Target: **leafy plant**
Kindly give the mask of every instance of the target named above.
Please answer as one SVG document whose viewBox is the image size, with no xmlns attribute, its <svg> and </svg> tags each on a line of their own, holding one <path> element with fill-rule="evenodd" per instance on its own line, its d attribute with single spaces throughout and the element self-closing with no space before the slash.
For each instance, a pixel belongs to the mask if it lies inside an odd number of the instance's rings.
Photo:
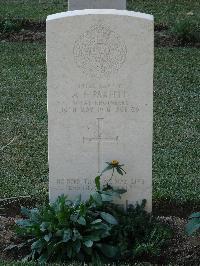
<svg viewBox="0 0 200 266">
<path fill-rule="evenodd" d="M 96 189 L 85 202 L 81 201 L 81 196 L 74 201 L 69 200 L 66 196 L 62 195 L 53 203 L 45 205 L 39 209 L 35 209 L 29 210 L 22 207 L 22 214 L 28 218 L 17 221 L 17 231 L 24 239 L 24 243 L 20 243 L 19 247 L 31 244 L 31 251 L 25 260 L 36 260 L 41 263 L 56 261 L 57 262 L 63 262 L 74 259 L 86 262 L 92 262 L 92 265 L 100 265 L 105 262 L 123 259 L 133 259 L 144 255 L 158 255 L 169 236 L 169 231 L 161 225 L 150 214 L 145 211 L 145 207 L 146 201 L 144 200 L 141 205 L 131 206 L 126 210 L 121 206 L 114 204 L 113 200 L 120 197 L 127 190 L 121 189 L 114 189 L 109 183 L 113 176 L 115 171 L 122 175 L 126 173 L 119 162 L 115 160 L 110 163 L 107 163 L 107 167 L 103 170 L 101 174 L 95 178 Z M 112 170 L 112 173 L 106 185 L 101 186 L 101 175 L 108 170 Z"/>
<path fill-rule="evenodd" d="M 22 209 L 22 213 L 28 217 L 28 219 L 17 220 L 18 232 L 21 236 L 27 237 L 28 240 L 32 239 L 31 253 L 26 259 L 36 259 L 40 262 L 57 261 L 65 261 L 71 259 L 78 259 L 86 261 L 90 260 L 90 257 L 94 261 L 106 258 L 114 258 L 117 254 L 118 250 L 116 246 L 110 245 L 106 239 L 110 234 L 113 225 L 117 225 L 117 220 L 110 214 L 102 211 L 98 211 L 95 207 L 95 200 L 90 199 L 90 202 L 85 203 L 81 202 L 80 198 L 73 202 L 69 200 L 64 196 L 60 196 L 55 203 L 45 206 L 39 210 L 38 209 L 28 210 L 24 208 Z"/>
<path fill-rule="evenodd" d="M 152 256 L 159 255 L 163 246 L 167 243 L 167 241 L 171 236 L 171 230 L 167 226 L 163 225 L 159 222 L 150 214 L 145 211 L 145 206 L 146 202 L 144 199 L 142 203 L 143 204 L 134 206 L 130 205 L 126 211 L 118 206 L 111 206 L 106 210 L 111 212 L 118 220 L 118 224 L 113 227 L 111 231 L 112 241 L 110 242 L 116 243 L 116 238 L 120 249 L 120 255 L 122 259 L 131 258 L 135 258 L 140 257 L 144 255 Z"/>
<path fill-rule="evenodd" d="M 61 262 L 73 259 L 78 259 L 84 261 L 92 261 L 94 263 L 100 263 L 101 261 L 118 258 L 117 256 L 119 249 L 115 243 L 109 243 L 109 238 L 112 227 L 118 223 L 115 217 L 104 210 L 106 205 L 113 201 L 114 197 L 119 197 L 126 190 L 115 190 L 108 184 L 101 189 L 100 176 L 95 177 L 96 191 L 91 194 L 89 200 L 85 202 L 81 202 L 81 197 L 77 198 L 77 200 L 73 202 L 63 195 L 58 198 L 55 203 L 46 205 L 39 209 L 35 209 L 29 210 L 25 208 L 22 208 L 22 214 L 26 216 L 29 219 L 22 219 L 17 221 L 17 232 L 28 240 L 20 246 L 31 243 L 31 252 L 27 257 L 28 260 L 37 260 L 40 262 L 56 261 Z M 118 167 L 118 164 L 114 164 L 112 168 L 114 169 Z"/>
<path fill-rule="evenodd" d="M 200 24 L 196 21 L 190 18 L 191 19 L 187 18 L 186 19 L 177 21 L 176 22 L 172 30 L 172 31 L 183 44 L 190 43 L 200 42 Z"/>
<path fill-rule="evenodd" d="M 194 213 L 189 216 L 189 220 L 186 226 L 186 232 L 190 235 L 191 235 L 199 231 L 200 229 L 200 212 L 196 212 Z"/>
</svg>

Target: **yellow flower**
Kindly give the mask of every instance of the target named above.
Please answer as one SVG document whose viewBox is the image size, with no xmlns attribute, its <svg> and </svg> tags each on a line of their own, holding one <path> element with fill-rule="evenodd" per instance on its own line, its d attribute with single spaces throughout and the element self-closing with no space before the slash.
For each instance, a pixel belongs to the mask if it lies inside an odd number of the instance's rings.
<svg viewBox="0 0 200 266">
<path fill-rule="evenodd" d="M 111 164 L 114 166 L 115 166 L 119 165 L 119 161 L 115 160 L 112 160 Z"/>
<path fill-rule="evenodd" d="M 101 173 L 101 175 L 108 170 L 111 170 L 111 168 L 113 172 L 112 175 L 112 177 L 115 170 L 121 175 L 123 175 L 124 172 L 126 174 L 125 170 L 122 168 L 124 165 L 125 164 L 119 164 L 119 161 L 117 160 L 113 160 L 110 162 L 106 162 L 107 166 Z"/>
</svg>

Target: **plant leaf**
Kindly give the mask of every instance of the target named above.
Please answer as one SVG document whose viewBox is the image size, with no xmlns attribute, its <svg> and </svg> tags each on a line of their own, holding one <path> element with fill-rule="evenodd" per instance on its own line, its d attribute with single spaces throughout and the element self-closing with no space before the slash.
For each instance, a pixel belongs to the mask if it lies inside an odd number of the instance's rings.
<svg viewBox="0 0 200 266">
<path fill-rule="evenodd" d="M 31 250 L 36 250 L 41 249 L 44 245 L 44 243 L 41 239 L 36 241 L 31 245 Z"/>
<path fill-rule="evenodd" d="M 97 245 L 100 249 L 101 251 L 106 257 L 111 258 L 116 257 L 119 250 L 118 249 L 116 246 L 114 246 L 106 244 L 97 244 Z"/>
<path fill-rule="evenodd" d="M 113 196 L 105 194 L 106 193 L 102 193 L 101 195 L 103 203 L 104 202 L 109 202 L 113 201 Z"/>
<path fill-rule="evenodd" d="M 48 259 L 48 253 L 47 252 L 43 254 L 38 258 L 38 262 L 41 264 L 46 263 Z"/>
<path fill-rule="evenodd" d="M 42 232 L 46 232 L 45 231 L 49 225 L 50 224 L 46 222 L 42 222 L 42 224 L 40 225 L 40 229 Z"/>
<path fill-rule="evenodd" d="M 63 242 L 67 242 L 71 239 L 72 233 L 71 229 L 68 229 L 64 231 L 63 238 Z"/>
<path fill-rule="evenodd" d="M 94 242 L 95 241 L 100 241 L 101 237 L 100 234 L 101 236 L 101 232 L 95 232 L 87 236 L 84 236 L 84 241 L 90 240 Z"/>
<path fill-rule="evenodd" d="M 101 219 L 97 219 L 92 222 L 90 223 L 93 224 L 101 223 L 103 221 Z"/>
<path fill-rule="evenodd" d="M 99 190 L 100 190 L 100 176 L 97 176 L 95 179 L 96 189 Z"/>
<path fill-rule="evenodd" d="M 107 222 L 110 224 L 114 225 L 118 224 L 117 219 L 116 221 L 115 217 L 108 213 L 104 212 L 100 212 L 100 216 Z"/>
<path fill-rule="evenodd" d="M 12 244 L 8 246 L 4 249 L 2 250 L 5 251 L 9 251 L 15 248 L 18 248 L 18 245 Z"/>
<path fill-rule="evenodd" d="M 191 235 L 196 232 L 196 231 L 200 229 L 200 219 L 196 218 L 194 218 L 190 220 L 189 221 L 186 226 L 186 232 L 190 235 Z"/>
<path fill-rule="evenodd" d="M 75 200 L 73 204 L 74 209 L 75 208 L 80 205 L 81 201 L 81 195 L 79 195 Z"/>
<path fill-rule="evenodd" d="M 89 248 L 93 246 L 93 241 L 91 240 L 86 240 L 84 243 L 85 246 Z"/>
<path fill-rule="evenodd" d="M 102 203 L 102 199 L 100 193 L 96 192 L 95 192 L 91 194 L 91 196 L 97 205 L 101 205 Z"/>
<path fill-rule="evenodd" d="M 21 211 L 22 215 L 23 215 L 28 218 L 30 218 L 30 210 L 24 207 L 21 207 Z"/>
<path fill-rule="evenodd" d="M 81 239 L 82 237 L 77 229 L 73 229 L 73 235 L 72 240 L 75 241 L 78 239 Z"/>
<path fill-rule="evenodd" d="M 31 224 L 29 220 L 25 219 L 20 219 L 15 222 L 18 226 L 22 227 L 26 227 L 31 226 Z"/>
<path fill-rule="evenodd" d="M 49 242 L 52 236 L 52 233 L 50 233 L 44 236 L 44 240 L 47 242 Z"/>
<path fill-rule="evenodd" d="M 189 217 L 189 219 L 192 218 L 199 218 L 200 220 L 200 212 L 194 212 L 196 213 L 192 213 Z"/>
<path fill-rule="evenodd" d="M 116 169 L 119 174 L 122 175 L 123 175 L 123 174 L 122 170 L 118 167 Z"/>
<path fill-rule="evenodd" d="M 86 225 L 86 221 L 84 217 L 80 216 L 77 221 L 80 225 Z"/>
</svg>

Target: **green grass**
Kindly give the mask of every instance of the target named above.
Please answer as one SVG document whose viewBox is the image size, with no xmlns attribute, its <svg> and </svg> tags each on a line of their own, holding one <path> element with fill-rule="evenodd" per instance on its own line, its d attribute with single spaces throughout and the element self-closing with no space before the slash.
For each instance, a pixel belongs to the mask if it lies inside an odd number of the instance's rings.
<svg viewBox="0 0 200 266">
<path fill-rule="evenodd" d="M 22 1 L 18 0 L 1 0 L 0 9 L 0 19 L 11 18 L 21 18 L 34 21 L 45 21 L 47 16 L 47 15 L 55 13 L 62 12 L 67 10 L 67 0 L 26 0 Z"/>
<path fill-rule="evenodd" d="M 5 148 L 1 151 L 2 155 L 0 181 L 0 198 L 23 195 L 32 195 L 40 199 L 46 194 L 48 169 L 47 158 L 47 125 L 46 92 L 45 48 L 44 44 L 0 43 L 0 49 L 1 57 L 0 66 L 2 70 L 1 79 L 1 101 L 2 111 L 0 115 L 1 119 L 0 146 Z M 154 187 L 154 199 L 165 199 L 178 202 L 184 202 L 189 201 L 200 202 L 199 174 L 200 170 L 200 143 L 199 139 L 200 127 L 199 119 L 200 109 L 200 77 L 199 73 L 200 67 L 200 50 L 193 48 L 175 48 L 171 49 L 161 48 L 155 50 L 155 75 L 154 112 Z M 6 146 L 12 139 L 13 142 Z"/>
<path fill-rule="evenodd" d="M 45 188 L 48 173 L 47 164 L 47 117 L 46 94 L 46 80 L 45 57 L 45 49 L 44 45 L 34 44 L 9 43 L 11 44 L 0 44 L 0 51 L 1 57 L 0 68 L 2 69 L 1 78 L 1 124 L 0 141 L 2 148 L 12 140 L 14 141 L 0 152 L 3 154 L 0 179 L 1 187 L 0 197 L 5 197 L 13 195 L 17 196 L 22 195 L 37 195 L 42 196 L 44 193 L 43 189 Z"/>
<path fill-rule="evenodd" d="M 128 0 L 127 8 L 130 10 L 149 13 L 155 15 L 155 23 L 163 23 L 168 25 L 172 25 L 177 19 L 183 19 L 189 12 L 193 12 L 192 17 L 196 20 L 200 20 L 200 1 L 198 0 L 141 0 Z M 67 0 L 28 0 L 22 1 L 18 0 L 12 1 L 2 0 L 0 7 L 0 19 L 11 18 L 23 18 L 28 20 L 39 21 L 44 21 L 47 15 L 54 13 L 62 12 L 67 10 Z"/>
<path fill-rule="evenodd" d="M 15 261 L 11 262 L 3 262 L 5 261 L 1 262 L 0 260 L 0 266 L 36 266 L 39 264 L 32 262 L 13 262 Z M 47 264 L 45 265 L 52 266 L 63 266 L 61 265 L 66 266 L 82 266 L 82 264 L 77 262 L 72 262 L 74 263 L 62 264 Z"/>
<path fill-rule="evenodd" d="M 33 262 L 24 262 L 26 263 L 18 262 L 0 262 L 0 266 L 28 266 L 26 265 L 31 266 L 36 266 L 39 265 Z M 74 263 L 62 264 L 46 264 L 49 266 L 63 266 L 61 265 L 66 266 L 82 266 L 83 264 L 78 262 L 72 262 Z M 142 263 L 132 263 L 130 264 L 124 263 L 119 265 L 124 266 L 144 266 L 144 264 Z M 145 263 L 146 266 L 151 266 L 151 264 Z M 89 266 L 94 266 L 91 264 L 87 264 Z M 112 264 L 112 266 L 115 266 L 115 264 Z M 84 265 L 86 266 L 86 264 L 84 264 Z M 108 266 L 110 265 L 109 263 Z"/>
<path fill-rule="evenodd" d="M 128 0 L 128 4 L 127 8 L 130 10 L 147 13 L 154 15 L 155 19 L 155 23 L 160 24 L 160 23 L 165 24 L 169 26 L 173 25 L 176 20 L 178 20 L 182 19 L 187 16 L 192 17 L 196 20 L 200 21 L 200 1 L 198 0 Z M 186 15 L 190 12 L 194 13 L 192 14 L 194 15 Z"/>
<path fill-rule="evenodd" d="M 191 200 L 200 201 L 200 159 L 200 115 L 200 77 L 199 73 L 200 69 L 200 50 L 196 49 L 177 48 L 173 49 L 162 49 L 156 49 L 155 68 L 155 82 L 154 105 L 154 197 L 158 199 L 161 198 L 182 202 Z"/>
<path fill-rule="evenodd" d="M 2 261 L 1 263 L 0 261 L 0 266 L 24 266 L 28 265 L 29 266 L 35 266 L 38 264 L 30 262 L 29 263 L 27 262 L 23 263 L 24 262 L 13 262 L 15 261 L 11 262 Z M 77 266 L 79 266 L 79 264 L 77 264 Z M 72 265 L 75 266 L 76 266 L 76 265 Z"/>
<path fill-rule="evenodd" d="M 12 261 L 14 262 L 0 262 L 0 266 L 36 266 L 39 264 L 32 262 L 16 262 Z M 68 266 L 80 266 L 83 264 L 76 262 L 72 262 L 74 263 L 62 264 L 46 264 L 49 266 L 63 266 L 61 265 L 65 266 L 63 265 Z"/>
</svg>

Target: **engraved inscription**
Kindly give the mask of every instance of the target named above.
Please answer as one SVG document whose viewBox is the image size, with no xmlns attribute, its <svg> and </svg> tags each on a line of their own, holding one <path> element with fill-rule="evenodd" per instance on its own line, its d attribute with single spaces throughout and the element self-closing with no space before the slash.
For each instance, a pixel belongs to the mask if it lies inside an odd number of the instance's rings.
<svg viewBox="0 0 200 266">
<path fill-rule="evenodd" d="M 91 179 L 83 177 L 84 178 L 78 179 L 68 179 L 70 178 L 62 179 L 57 179 L 56 185 L 57 185 L 55 189 L 61 190 L 57 187 L 59 186 L 63 188 L 62 189 L 70 191 L 93 191 L 95 188 L 95 184 L 93 179 Z M 127 190 L 127 192 L 130 190 L 137 189 L 145 187 L 145 180 L 142 178 L 130 178 L 118 176 L 114 176 L 112 181 L 111 183 L 114 187 L 123 188 Z M 106 178 L 102 180 L 102 185 L 106 185 L 108 181 Z"/>
<path fill-rule="evenodd" d="M 125 44 L 118 34 L 110 29 L 110 28 L 102 24 L 95 24 L 90 29 L 80 36 L 80 37 L 75 43 L 73 51 L 76 64 L 85 74 L 92 76 L 101 77 L 115 72 L 119 70 L 122 66 L 126 59 L 127 49 Z"/>
<path fill-rule="evenodd" d="M 103 119 L 105 118 L 97 118 L 98 132 L 98 136 L 96 137 L 83 137 L 83 143 L 85 143 L 87 141 L 92 142 L 96 142 L 97 144 L 98 159 L 97 163 L 98 165 L 98 173 L 100 173 L 102 168 L 103 157 L 103 153 L 102 144 L 104 142 L 113 142 L 118 141 L 118 136 L 114 138 L 107 138 L 103 137 Z"/>
<path fill-rule="evenodd" d="M 92 84 L 84 83 L 82 84 L 78 84 L 74 90 L 69 102 L 69 97 L 67 103 L 64 98 L 63 101 L 58 102 L 59 113 L 75 113 L 73 114 L 80 113 L 137 113 L 140 111 L 140 107 L 138 105 L 131 103 L 129 95 L 129 91 L 122 86 L 122 84 Z"/>
</svg>

